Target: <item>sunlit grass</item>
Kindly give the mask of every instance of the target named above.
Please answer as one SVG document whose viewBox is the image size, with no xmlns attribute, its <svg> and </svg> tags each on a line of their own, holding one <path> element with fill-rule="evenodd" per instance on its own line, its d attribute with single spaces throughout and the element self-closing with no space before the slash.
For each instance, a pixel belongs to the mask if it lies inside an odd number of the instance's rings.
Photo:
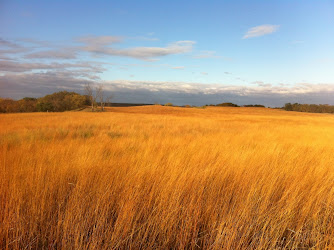
<svg viewBox="0 0 334 250">
<path fill-rule="evenodd" d="M 105 113 L 72 112 L 60 113 L 8 114 L 0 115 L 0 248 L 62 248 L 66 249 L 105 248 L 181 248 L 239 249 L 244 248 L 334 248 L 334 115 L 308 114 L 258 108 L 209 108 L 203 109 L 150 106 L 127 108 L 111 108 Z"/>
</svg>

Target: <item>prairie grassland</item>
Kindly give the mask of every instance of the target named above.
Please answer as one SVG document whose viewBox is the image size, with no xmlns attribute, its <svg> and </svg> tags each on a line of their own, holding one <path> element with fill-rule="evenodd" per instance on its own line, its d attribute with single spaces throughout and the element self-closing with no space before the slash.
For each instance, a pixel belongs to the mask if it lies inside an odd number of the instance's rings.
<svg viewBox="0 0 334 250">
<path fill-rule="evenodd" d="M 90 249 L 123 248 L 140 249 L 196 248 L 215 249 L 283 249 L 310 248 L 321 249 L 334 247 L 334 115 L 309 114 L 257 108 L 211 108 L 203 109 L 148 106 L 128 108 L 109 108 L 110 112 L 98 113 L 81 112 L 10 114 L 0 115 L 0 248 L 9 249 L 39 248 Z"/>
</svg>

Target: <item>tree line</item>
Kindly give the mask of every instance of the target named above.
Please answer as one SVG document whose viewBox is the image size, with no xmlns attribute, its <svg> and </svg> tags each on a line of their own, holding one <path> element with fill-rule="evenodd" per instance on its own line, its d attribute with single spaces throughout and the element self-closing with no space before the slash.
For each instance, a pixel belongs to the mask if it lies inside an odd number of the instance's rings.
<svg viewBox="0 0 334 250">
<path fill-rule="evenodd" d="M 73 110 L 90 106 L 92 111 L 104 111 L 105 105 L 109 103 L 112 97 L 105 94 L 104 87 L 102 84 L 94 86 L 87 84 L 85 87 L 85 95 L 82 95 L 75 92 L 62 91 L 58 92 L 39 98 L 26 97 L 19 100 L 15 100 L 8 98 L 0 98 L 0 113 L 9 113 L 32 112 L 61 112 L 66 111 Z"/>
<path fill-rule="evenodd" d="M 36 98 L 26 97 L 19 100 L 15 100 L 7 98 L 0 98 L 0 112 L 3 113 L 26 112 L 48 112 L 46 111 L 55 112 L 60 112 L 77 109 L 82 107 L 86 105 L 90 105 L 89 99 L 87 96 L 78 94 L 79 93 L 64 91 L 60 91 L 62 92 L 57 92 L 40 98 Z"/>
<path fill-rule="evenodd" d="M 322 104 L 316 105 L 318 104 L 308 104 L 290 103 L 286 103 L 283 109 L 287 111 L 307 112 L 314 113 L 334 113 L 334 105 Z"/>
<path fill-rule="evenodd" d="M 318 104 L 310 104 L 290 103 L 286 103 L 283 107 L 277 109 L 282 109 L 288 111 L 306 112 L 313 113 L 334 113 L 334 105 L 322 104 L 316 105 Z M 227 102 L 228 103 L 222 103 L 215 105 L 210 105 L 208 106 L 228 107 L 240 107 L 236 104 Z M 253 105 L 252 104 L 250 105 L 246 105 L 240 106 L 243 107 L 264 107 L 266 106 L 257 104 Z"/>
<path fill-rule="evenodd" d="M 225 103 L 220 103 L 215 105 L 211 104 L 212 105 L 206 105 L 209 106 L 226 107 L 260 107 L 265 108 L 265 106 L 264 105 L 256 104 L 251 104 L 239 106 L 239 105 L 229 102 L 223 102 Z"/>
<path fill-rule="evenodd" d="M 99 110 L 103 111 L 106 104 L 110 103 L 111 97 L 106 95 L 102 84 L 94 87 L 89 84 L 85 86 L 85 95 L 81 95 L 75 92 L 61 91 L 39 98 L 26 97 L 19 100 L 15 100 L 7 98 L 0 98 L 0 113 L 38 112 L 60 112 L 82 108 L 88 105 L 93 112 Z M 281 109 L 288 111 L 308 112 L 315 113 L 334 113 L 334 105 L 322 104 L 319 105 L 315 104 L 286 103 Z M 223 103 L 207 105 L 205 106 L 230 107 L 240 107 L 236 104 L 228 102 Z M 242 107 L 265 107 L 264 105 L 254 104 L 250 105 L 243 105 Z M 173 104 L 169 103 L 165 106 L 173 106 Z M 187 105 L 185 107 L 191 107 Z"/>
</svg>

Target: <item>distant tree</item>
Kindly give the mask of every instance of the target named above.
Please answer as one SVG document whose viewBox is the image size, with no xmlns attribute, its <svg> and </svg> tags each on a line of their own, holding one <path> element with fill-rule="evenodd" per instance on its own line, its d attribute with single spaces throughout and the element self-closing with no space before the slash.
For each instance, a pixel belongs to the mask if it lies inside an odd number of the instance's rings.
<svg viewBox="0 0 334 250">
<path fill-rule="evenodd" d="M 171 103 L 165 103 L 164 106 L 173 106 L 173 104 Z"/>
<path fill-rule="evenodd" d="M 243 105 L 243 107 L 262 107 L 262 108 L 266 106 L 262 105 L 256 104 L 254 105 Z"/>
<path fill-rule="evenodd" d="M 62 92 L 57 92 L 38 99 L 37 102 L 37 110 L 42 112 L 49 111 L 61 112 L 63 111 L 76 109 L 81 107 L 85 105 L 86 98 L 83 96 L 77 93 L 73 92 L 61 91 Z"/>
<path fill-rule="evenodd" d="M 37 107 L 36 105 L 37 111 L 42 112 L 50 111 L 54 111 L 53 105 L 49 102 L 43 101 L 44 100 L 39 100 L 37 103 Z"/>
<path fill-rule="evenodd" d="M 101 110 L 104 111 L 104 108 L 107 102 L 109 104 L 112 97 L 111 95 L 107 96 L 104 90 L 104 85 L 101 84 L 96 87 L 96 99 L 100 104 Z"/>
<path fill-rule="evenodd" d="M 21 100 L 28 101 L 37 101 L 37 98 L 29 97 L 25 97 Z"/>
<path fill-rule="evenodd" d="M 221 103 L 216 105 L 216 106 L 221 107 L 240 107 L 237 105 L 229 102 L 227 103 Z"/>
<path fill-rule="evenodd" d="M 292 104 L 290 103 L 286 103 L 284 107 L 285 110 L 288 111 L 292 111 L 293 109 Z"/>
<path fill-rule="evenodd" d="M 72 92 L 70 92 L 70 93 L 64 96 L 64 109 L 66 110 L 70 110 L 77 109 L 85 105 L 86 101 L 86 97 L 79 94 Z"/>
<path fill-rule="evenodd" d="M 26 97 L 18 101 L 19 111 L 17 112 L 36 112 L 37 110 L 37 99 L 35 98 L 30 97 Z"/>
<path fill-rule="evenodd" d="M 89 98 L 92 112 L 93 110 L 94 112 L 94 106 L 96 98 L 94 94 L 94 91 L 91 85 L 89 84 L 91 83 L 87 83 L 85 86 L 85 93 Z"/>
<path fill-rule="evenodd" d="M 13 100 L 8 98 L 3 98 L 5 99 L 0 99 L 0 112 L 4 113 L 19 112 L 16 110 L 18 110 L 16 101 Z"/>
<path fill-rule="evenodd" d="M 110 106 L 111 101 L 112 97 L 112 95 L 110 95 L 106 97 L 105 101 L 105 105 Z"/>
<path fill-rule="evenodd" d="M 96 96 L 97 100 L 100 104 L 102 112 L 103 110 L 104 112 L 104 89 L 103 85 L 98 85 L 96 88 Z"/>
</svg>

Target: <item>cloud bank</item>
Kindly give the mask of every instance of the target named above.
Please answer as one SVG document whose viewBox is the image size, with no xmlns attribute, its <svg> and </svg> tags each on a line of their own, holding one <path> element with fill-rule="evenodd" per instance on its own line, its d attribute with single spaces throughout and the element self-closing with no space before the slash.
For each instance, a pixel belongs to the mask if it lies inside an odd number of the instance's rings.
<svg viewBox="0 0 334 250">
<path fill-rule="evenodd" d="M 124 80 L 103 81 L 98 79 L 92 79 L 77 71 L 49 71 L 51 72 L 29 73 L 9 73 L 4 75 L 0 75 L 0 91 L 3 97 L 8 96 L 18 98 L 29 96 L 37 97 L 52 93 L 56 91 L 64 90 L 75 91 L 84 94 L 84 85 L 88 82 L 92 84 L 100 83 L 104 84 L 106 90 L 114 96 L 113 102 L 162 103 L 171 102 L 178 105 L 186 105 L 184 104 L 196 105 L 215 104 L 223 102 L 232 102 L 240 105 L 247 104 L 262 104 L 268 106 L 282 106 L 287 102 L 313 103 L 320 104 L 334 104 L 333 96 L 334 94 L 334 84 L 318 84 L 300 83 L 292 86 L 264 84 L 260 81 L 256 82 L 251 86 L 236 86 L 219 83 L 206 84 L 195 82 L 144 81 Z"/>
</svg>

